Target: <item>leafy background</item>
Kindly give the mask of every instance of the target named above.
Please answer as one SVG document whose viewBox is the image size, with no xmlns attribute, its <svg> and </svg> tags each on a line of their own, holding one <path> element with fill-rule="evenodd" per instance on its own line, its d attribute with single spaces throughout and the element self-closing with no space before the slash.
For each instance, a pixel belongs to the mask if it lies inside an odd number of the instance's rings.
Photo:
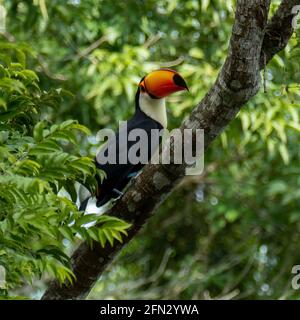
<svg viewBox="0 0 300 320">
<path fill-rule="evenodd" d="M 44 0 L 24 1 L 1 1 L 7 10 L 7 32 L 1 35 L 0 96 L 1 147 L 0 178 L 0 263 L 8 269 L 8 286 L 3 294 L 13 296 L 40 297 L 50 277 L 73 279 L 68 267 L 67 255 L 79 238 L 107 241 L 120 238 L 120 232 L 126 232 L 126 223 L 119 221 L 106 221 L 92 214 L 89 221 L 85 221 L 70 199 L 56 193 L 61 186 L 70 190 L 75 181 L 87 181 L 96 172 L 91 160 L 97 147 L 95 135 L 100 128 L 116 128 L 119 120 L 127 119 L 134 112 L 133 103 L 137 83 L 144 74 L 157 67 L 174 67 L 185 77 L 190 87 L 190 95 L 177 95 L 168 99 L 169 128 L 176 128 L 212 85 L 225 58 L 234 17 L 235 1 L 216 0 L 136 0 L 120 1 L 90 0 L 48 1 Z M 206 166 L 203 176 L 187 177 L 161 207 L 139 236 L 129 245 L 109 268 L 89 296 L 90 299 L 112 298 L 189 299 L 237 299 L 300 298 L 300 293 L 291 287 L 292 266 L 300 263 L 300 255 L 297 249 L 300 238 L 299 115 L 299 81 L 300 75 L 298 38 L 296 33 L 286 50 L 274 58 L 263 73 L 265 89 L 249 102 L 218 140 L 211 146 L 206 155 Z M 104 227 L 86 232 L 85 223 L 101 219 L 113 227 L 107 234 L 103 234 Z M 272 13 L 277 8 L 279 1 L 272 1 Z"/>
</svg>

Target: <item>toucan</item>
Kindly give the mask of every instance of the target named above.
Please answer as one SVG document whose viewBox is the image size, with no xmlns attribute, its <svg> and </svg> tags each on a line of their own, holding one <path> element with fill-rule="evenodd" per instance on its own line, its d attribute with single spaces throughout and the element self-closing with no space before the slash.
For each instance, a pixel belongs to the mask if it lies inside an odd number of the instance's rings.
<svg viewBox="0 0 300 320">
<path fill-rule="evenodd" d="M 122 135 L 127 135 L 134 129 L 142 129 L 147 133 L 148 145 L 148 161 L 150 160 L 156 147 L 160 144 L 151 140 L 151 129 L 157 129 L 162 130 L 167 127 L 166 97 L 173 93 L 184 90 L 188 90 L 188 86 L 182 76 L 174 70 L 164 68 L 150 72 L 140 80 L 135 97 L 135 112 L 132 118 L 126 122 L 126 131 L 120 129 L 115 134 L 115 138 L 109 142 L 96 154 L 95 163 L 97 167 L 105 172 L 105 177 L 102 181 L 99 176 L 96 176 L 98 186 L 96 191 L 97 207 L 101 207 L 111 200 L 117 198 L 122 195 L 122 192 L 132 178 L 143 168 L 144 164 L 142 163 L 133 164 L 128 161 L 120 163 L 118 155 L 126 150 L 130 149 L 135 142 L 127 140 L 126 146 L 118 145 Z M 115 164 L 110 163 L 102 164 L 102 158 L 107 156 L 108 149 L 110 143 L 114 143 L 117 156 Z M 85 210 L 89 199 L 88 197 L 80 206 L 80 210 Z M 157 146 L 153 146 L 153 143 L 157 143 Z"/>
</svg>

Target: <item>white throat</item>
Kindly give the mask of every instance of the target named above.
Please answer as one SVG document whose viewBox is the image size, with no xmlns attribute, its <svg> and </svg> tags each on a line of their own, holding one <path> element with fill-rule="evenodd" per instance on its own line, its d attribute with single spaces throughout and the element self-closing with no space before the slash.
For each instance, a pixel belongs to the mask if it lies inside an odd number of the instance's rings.
<svg viewBox="0 0 300 320">
<path fill-rule="evenodd" d="M 141 110 L 147 115 L 153 119 L 158 122 L 165 128 L 167 127 L 167 116 L 165 98 L 157 99 L 153 99 L 146 93 L 144 93 L 140 92 L 139 101 L 139 105 Z"/>
</svg>

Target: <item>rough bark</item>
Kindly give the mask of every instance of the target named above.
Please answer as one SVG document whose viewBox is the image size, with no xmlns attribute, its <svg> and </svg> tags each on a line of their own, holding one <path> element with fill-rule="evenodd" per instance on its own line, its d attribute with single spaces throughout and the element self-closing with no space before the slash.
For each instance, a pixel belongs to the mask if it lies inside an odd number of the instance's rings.
<svg viewBox="0 0 300 320">
<path fill-rule="evenodd" d="M 300 0 L 283 0 L 280 5 L 278 9 L 272 18 L 269 22 L 267 26 L 264 38 L 261 56 L 261 68 L 272 59 L 273 56 L 286 47 L 287 44 L 292 35 L 293 31 L 292 26 L 292 21 L 294 17 L 292 13 L 292 8 L 297 5 L 300 5 Z"/>
<path fill-rule="evenodd" d="M 292 34 L 292 17 L 291 10 L 300 0 L 283 0 L 278 10 L 268 24 L 268 16 L 270 0 L 238 0 L 235 19 L 227 58 L 214 85 L 200 103 L 196 106 L 187 120 L 182 123 L 181 128 L 204 129 L 205 149 L 209 146 L 235 117 L 243 105 L 257 93 L 260 87 L 260 71 L 272 56 L 284 48 Z M 138 232 L 155 211 L 157 207 L 183 178 L 186 166 L 173 164 L 167 165 L 160 165 L 149 164 L 144 169 L 142 173 L 135 179 L 122 198 L 118 200 L 108 214 L 119 217 L 131 223 L 132 227 L 128 231 L 128 236 L 124 238 L 122 244 L 115 242 L 113 246 L 108 245 L 103 248 L 95 242 L 92 250 L 85 242 L 79 246 L 72 256 L 72 268 L 78 280 L 71 286 L 66 283 L 61 286 L 54 280 L 50 285 L 42 299 L 81 299 L 85 298 L 99 277 L 114 257 Z"/>
</svg>

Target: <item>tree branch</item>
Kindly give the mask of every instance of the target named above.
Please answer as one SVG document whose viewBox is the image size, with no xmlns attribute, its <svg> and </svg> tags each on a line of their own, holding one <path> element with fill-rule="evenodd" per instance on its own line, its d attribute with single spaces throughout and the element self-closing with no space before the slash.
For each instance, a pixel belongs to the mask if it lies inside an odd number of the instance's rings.
<svg viewBox="0 0 300 320">
<path fill-rule="evenodd" d="M 287 44 L 293 33 L 292 22 L 295 15 L 292 12 L 292 8 L 297 5 L 300 5 L 300 0 L 283 0 L 280 5 L 278 9 L 268 24 L 264 38 L 261 57 L 261 69 L 263 69 L 266 63 L 268 63 L 272 58 L 272 57 L 286 47 Z"/>
<path fill-rule="evenodd" d="M 266 61 L 270 60 L 272 56 L 285 47 L 292 33 L 292 28 L 291 24 L 292 16 L 289 11 L 296 1 L 283 0 L 281 5 L 271 21 L 267 24 L 270 0 L 238 0 L 237 4 L 235 20 L 231 37 L 228 56 L 214 85 L 203 99 L 195 108 L 188 119 L 182 123 L 181 128 L 204 129 L 205 148 L 207 148 L 235 117 L 243 105 L 257 93 L 260 87 L 260 69 L 265 65 L 261 65 L 261 56 L 266 54 Z M 132 183 L 122 198 L 117 201 L 113 207 L 107 214 L 113 215 L 132 223 L 132 227 L 128 231 L 128 236 L 123 238 L 123 244 L 115 242 L 113 246 L 106 245 L 103 249 L 99 243 L 94 243 L 92 250 L 85 242 L 81 244 L 72 256 L 72 267 L 77 279 L 73 286 L 66 283 L 61 286 L 56 281 L 52 282 L 42 299 L 80 299 L 85 298 L 99 277 L 115 256 L 138 232 L 145 223 L 153 214 L 155 210 L 184 176 L 186 166 L 173 164 L 167 165 L 148 164 L 143 171 Z M 285 26 L 287 30 L 281 30 L 280 25 Z M 280 37 L 276 36 L 280 30 Z"/>
</svg>

